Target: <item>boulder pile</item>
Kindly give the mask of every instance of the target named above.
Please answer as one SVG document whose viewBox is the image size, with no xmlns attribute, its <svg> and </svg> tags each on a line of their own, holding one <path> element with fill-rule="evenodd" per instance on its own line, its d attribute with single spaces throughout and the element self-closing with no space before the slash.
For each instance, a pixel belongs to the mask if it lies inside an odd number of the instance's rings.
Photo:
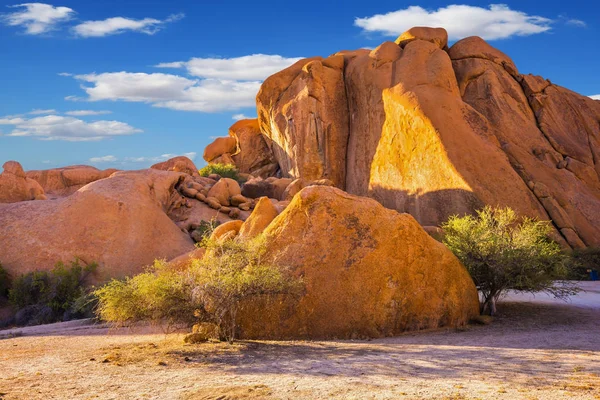
<svg viewBox="0 0 600 400">
<path fill-rule="evenodd" d="M 9 161 L 3 164 L 3 171 L 0 175 L 0 203 L 11 203 L 32 200 L 45 200 L 46 196 L 44 190 L 37 181 L 27 177 L 21 165 L 15 161 Z"/>
<path fill-rule="evenodd" d="M 510 58 L 478 37 L 464 38 L 448 48 L 448 35 L 443 28 L 417 28 L 405 32 L 394 42 L 386 42 L 372 50 L 343 51 L 330 56 L 304 59 L 265 80 L 257 96 L 258 129 L 270 154 L 261 146 L 261 159 L 275 159 L 279 170 L 270 176 L 311 181 L 326 179 L 350 193 L 374 198 L 386 207 L 411 214 L 423 226 L 437 227 L 451 215 L 472 213 L 485 205 L 509 206 L 522 215 L 552 221 L 555 239 L 565 247 L 600 246 L 600 102 L 568 90 L 538 76 L 521 74 Z M 245 148 L 236 149 L 231 158 L 243 156 Z"/>
<path fill-rule="evenodd" d="M 114 169 L 100 170 L 92 166 L 80 165 L 44 170 L 31 170 L 26 172 L 27 178 L 37 181 L 41 186 L 50 198 L 62 197 L 71 195 L 84 186 L 92 182 L 108 177 L 119 170 Z"/>
</svg>

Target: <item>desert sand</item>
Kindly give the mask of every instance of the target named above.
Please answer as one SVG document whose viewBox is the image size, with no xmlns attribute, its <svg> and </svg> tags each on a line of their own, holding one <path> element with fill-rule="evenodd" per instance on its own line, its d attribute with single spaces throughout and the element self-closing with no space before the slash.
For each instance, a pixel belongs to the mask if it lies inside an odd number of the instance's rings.
<svg viewBox="0 0 600 400">
<path fill-rule="evenodd" d="M 511 294 L 499 305 L 499 316 L 489 325 L 472 325 L 462 331 L 444 330 L 406 334 L 398 337 L 367 341 L 244 341 L 230 345 L 225 343 L 183 344 L 183 333 L 164 334 L 160 329 L 145 327 L 115 329 L 88 321 L 80 321 L 0 331 L 0 399 L 309 399 L 323 398 L 366 399 L 600 399 L 600 282 L 586 282 L 581 284 L 585 291 L 566 303 L 541 295 L 536 296 Z"/>
</svg>

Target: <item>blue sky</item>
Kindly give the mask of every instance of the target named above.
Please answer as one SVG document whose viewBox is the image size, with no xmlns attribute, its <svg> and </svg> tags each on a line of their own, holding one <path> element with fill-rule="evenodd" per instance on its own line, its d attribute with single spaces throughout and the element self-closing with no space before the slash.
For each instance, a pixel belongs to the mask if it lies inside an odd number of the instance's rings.
<svg viewBox="0 0 600 400">
<path fill-rule="evenodd" d="M 249 2 L 245 1 L 84 1 L 80 0 L 23 4 L 0 1 L 0 162 L 17 159 L 27 169 L 42 169 L 77 164 L 90 164 L 102 168 L 140 169 L 173 155 L 187 154 L 201 167 L 203 149 L 215 136 L 224 136 L 236 117 L 256 115 L 253 99 L 262 80 L 301 57 L 326 56 L 340 50 L 376 46 L 386 40 L 391 40 L 412 25 L 442 26 L 448 29 L 452 41 L 471 35 L 480 35 L 513 58 L 522 73 L 535 73 L 584 95 L 600 95 L 598 68 L 600 64 L 600 7 L 590 0 L 554 1 L 514 1 L 495 6 L 493 2 L 390 1 L 322 1 L 317 4 L 274 1 Z"/>
</svg>

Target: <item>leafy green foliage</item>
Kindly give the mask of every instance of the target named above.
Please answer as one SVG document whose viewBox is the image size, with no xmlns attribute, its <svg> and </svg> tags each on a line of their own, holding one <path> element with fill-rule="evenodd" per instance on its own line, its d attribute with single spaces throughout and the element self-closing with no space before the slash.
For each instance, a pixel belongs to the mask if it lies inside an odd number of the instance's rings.
<svg viewBox="0 0 600 400">
<path fill-rule="evenodd" d="M 77 299 L 84 294 L 84 281 L 89 274 L 95 271 L 97 264 L 93 263 L 83 266 L 78 258 L 76 259 L 67 266 L 61 262 L 57 263 L 52 271 L 36 271 L 25 274 L 18 277 L 13 281 L 9 292 L 9 302 L 18 309 L 22 309 L 29 306 L 46 306 L 50 307 L 53 313 L 57 318 L 65 312 L 69 310 L 75 301 Z"/>
<path fill-rule="evenodd" d="M 224 164 L 216 163 L 214 164 L 209 164 L 201 169 L 199 170 L 199 174 L 204 177 L 207 177 L 212 174 L 217 174 L 224 178 L 230 178 L 235 180 L 239 180 L 239 172 L 236 166 L 232 164 Z"/>
<path fill-rule="evenodd" d="M 566 282 L 554 282 L 560 279 L 565 279 L 569 273 L 565 257 L 558 244 L 547 238 L 552 230 L 548 222 L 527 218 L 518 219 L 513 210 L 507 208 L 501 209 L 485 208 L 477 212 L 477 216 L 452 217 L 442 226 L 445 234 L 443 241 L 467 268 L 483 297 L 482 313 L 489 313 L 493 315 L 496 311 L 496 303 L 500 296 L 508 289 L 531 292 L 546 291 L 560 298 L 564 298 L 575 293 L 577 288 Z"/>
<path fill-rule="evenodd" d="M 301 281 L 290 276 L 286 268 L 266 263 L 263 259 L 266 249 L 261 237 L 247 241 L 233 240 L 222 242 L 205 239 L 203 243 L 207 250 L 205 257 L 193 261 L 191 267 L 186 270 L 172 270 L 163 262 L 155 262 L 153 269 L 123 281 L 114 280 L 94 292 L 99 302 L 97 313 L 102 320 L 117 323 L 137 322 L 145 320 L 173 325 L 182 324 L 189 325 L 199 322 L 215 323 L 231 342 L 235 339 L 236 317 L 246 301 L 250 301 L 254 296 L 269 296 L 281 294 L 299 294 L 302 286 Z"/>
<path fill-rule="evenodd" d="M 202 220 L 198 225 L 194 231 L 192 237 L 197 238 L 198 242 L 201 242 L 200 238 L 203 240 L 211 236 L 212 232 L 221 224 L 216 218 L 212 218 L 210 221 Z"/>
<path fill-rule="evenodd" d="M 188 324 L 195 322 L 194 315 L 195 308 L 191 294 L 193 289 L 188 274 L 184 271 L 169 270 L 165 261 L 155 261 L 154 265 L 146 272 L 127 279 L 123 281 L 113 280 L 103 287 L 97 289 L 94 293 L 98 300 L 97 315 L 103 320 L 120 324 L 141 321 L 165 322 L 170 326 L 177 325 L 181 323 Z"/>
<path fill-rule="evenodd" d="M 600 248 L 588 248 L 584 249 L 575 249 L 571 254 L 571 259 L 572 273 L 571 278 L 581 280 L 589 279 L 591 270 L 597 270 L 600 274 Z"/>
</svg>

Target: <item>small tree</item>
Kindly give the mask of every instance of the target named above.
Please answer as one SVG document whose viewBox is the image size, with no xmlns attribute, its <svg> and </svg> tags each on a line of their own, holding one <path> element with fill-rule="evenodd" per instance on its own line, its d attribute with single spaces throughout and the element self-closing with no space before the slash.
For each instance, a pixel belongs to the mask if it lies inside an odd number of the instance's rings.
<svg viewBox="0 0 600 400">
<path fill-rule="evenodd" d="M 576 293 L 576 286 L 566 282 L 557 283 L 556 280 L 564 279 L 569 275 L 566 260 L 558 244 L 547 238 L 552 229 L 549 223 L 528 218 L 518 219 L 514 211 L 509 208 L 495 209 L 488 206 L 477 212 L 477 216 L 452 217 L 442 226 L 445 234 L 443 241 L 467 268 L 483 298 L 481 309 L 482 314 L 495 315 L 497 301 L 508 289 L 532 292 L 546 291 L 559 298 L 565 298 Z"/>
<path fill-rule="evenodd" d="M 266 251 L 266 247 L 263 239 L 259 237 L 249 241 L 230 240 L 222 242 L 208 239 L 202 244 L 208 249 L 205 258 L 192 262 L 192 273 L 194 280 L 194 295 L 197 303 L 203 304 L 204 309 L 231 343 L 234 339 L 237 326 L 236 321 L 238 313 L 243 307 L 245 302 L 254 297 L 261 296 L 271 296 L 283 294 L 292 295 L 297 295 L 301 293 L 303 286 L 300 279 L 291 277 L 288 272 L 287 268 L 267 263 L 262 259 Z"/>
</svg>

